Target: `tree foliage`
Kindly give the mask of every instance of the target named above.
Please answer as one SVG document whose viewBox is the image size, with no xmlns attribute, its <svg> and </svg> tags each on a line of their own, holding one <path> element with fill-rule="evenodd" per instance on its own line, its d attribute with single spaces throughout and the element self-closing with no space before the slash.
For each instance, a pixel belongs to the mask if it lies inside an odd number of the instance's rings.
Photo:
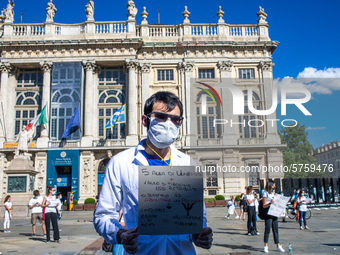
<svg viewBox="0 0 340 255">
<path fill-rule="evenodd" d="M 313 150 L 313 146 L 309 143 L 308 138 L 308 133 L 305 129 L 305 125 L 300 125 L 299 123 L 294 127 L 291 126 L 287 127 L 282 127 L 280 131 L 281 143 L 288 145 L 283 149 L 283 160 L 284 166 L 291 170 L 285 172 L 285 178 L 297 178 L 318 177 L 322 177 L 326 176 L 324 172 L 324 168 L 320 166 L 316 163 L 316 159 L 312 155 Z"/>
</svg>

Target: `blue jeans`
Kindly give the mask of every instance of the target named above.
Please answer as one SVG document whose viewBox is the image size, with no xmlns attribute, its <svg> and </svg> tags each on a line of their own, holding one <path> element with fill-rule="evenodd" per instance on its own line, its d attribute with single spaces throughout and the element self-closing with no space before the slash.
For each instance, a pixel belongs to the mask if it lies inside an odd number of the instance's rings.
<svg viewBox="0 0 340 255">
<path fill-rule="evenodd" d="M 258 217 L 256 213 L 256 222 L 258 219 Z M 251 226 L 253 226 L 253 223 L 251 221 Z"/>
<path fill-rule="evenodd" d="M 308 212 L 304 211 L 299 211 L 300 213 L 300 218 L 299 223 L 300 221 L 300 227 L 302 227 L 302 218 L 304 222 L 304 226 L 308 225 L 306 223 L 306 213 Z"/>
</svg>

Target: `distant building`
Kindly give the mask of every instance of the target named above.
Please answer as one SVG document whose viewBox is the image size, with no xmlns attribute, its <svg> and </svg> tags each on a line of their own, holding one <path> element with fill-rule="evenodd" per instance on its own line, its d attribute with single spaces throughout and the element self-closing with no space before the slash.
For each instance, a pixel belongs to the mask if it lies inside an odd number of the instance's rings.
<svg viewBox="0 0 340 255">
<path fill-rule="evenodd" d="M 146 8 L 141 14 L 144 20 L 138 25 L 135 19 L 137 11 L 132 0 L 128 2 L 128 19 L 124 21 L 95 21 L 93 3 L 86 4 L 87 22 L 75 24 L 62 24 L 53 22 L 56 9 L 53 3 L 48 4 L 46 22 L 37 24 L 27 23 L 13 23 L 13 6 L 9 3 L 4 13 L 0 27 L 1 73 L 1 102 L 3 107 L 0 111 L 2 125 L 0 129 L 0 200 L 8 193 L 13 195 L 13 201 L 22 201 L 21 206 L 27 211 L 27 201 L 35 188 L 45 195 L 46 185 L 56 185 L 66 198 L 67 191 L 72 191 L 81 204 L 87 197 L 95 197 L 100 190 L 105 170 L 111 157 L 121 151 L 136 145 L 146 136 L 146 130 L 140 122 L 146 99 L 157 91 L 166 90 L 177 94 L 184 104 L 184 122 L 175 145 L 208 170 L 204 175 L 205 197 L 220 194 L 227 196 L 242 193 L 246 185 L 254 185 L 257 189 L 259 179 L 282 178 L 284 173 L 240 172 L 241 167 L 279 166 L 283 163 L 281 142 L 277 130 L 276 122 L 265 121 L 269 119 L 276 119 L 275 113 L 267 116 L 258 116 L 250 112 L 246 103 L 248 98 L 252 98 L 254 108 L 258 110 L 268 109 L 272 106 L 273 68 L 272 55 L 279 43 L 269 38 L 267 15 L 260 7 L 257 23 L 252 25 L 228 24 L 222 19 L 224 12 L 220 9 L 217 13 L 218 19 L 217 23 L 193 24 L 188 18 L 190 13 L 187 9 L 183 12 L 184 20 L 182 24 L 172 25 L 148 25 Z M 36 129 L 35 140 L 29 148 L 35 171 L 17 172 L 10 170 L 14 158 L 15 138 L 22 126 L 28 124 L 40 111 L 47 104 L 49 122 L 46 129 Z M 245 115 L 233 115 L 232 95 L 227 88 L 215 88 L 224 103 L 216 105 L 206 92 L 195 87 L 194 83 L 216 84 L 223 79 L 234 79 L 233 84 L 243 91 Z M 81 131 L 72 134 L 66 143 L 61 143 L 61 137 L 73 113 L 79 105 L 81 110 Z M 126 123 L 117 124 L 111 129 L 104 129 L 105 125 L 116 110 L 126 103 Z M 235 167 L 236 171 L 227 173 L 210 171 L 215 168 L 229 165 Z M 214 126 L 214 119 L 225 119 L 238 124 Z M 203 97 L 207 112 L 201 113 Z M 252 96 L 246 93 L 251 86 Z M 35 8 L 46 8 L 42 5 Z"/>
<path fill-rule="evenodd" d="M 333 172 L 329 171 L 324 172 L 326 173 L 328 178 L 339 178 L 340 176 L 340 141 L 335 141 L 317 148 L 313 151 L 313 156 L 316 158 L 317 164 L 321 165 L 323 164 L 327 164 L 330 170 L 329 166 L 330 167 L 334 170 L 332 171 Z"/>
</svg>

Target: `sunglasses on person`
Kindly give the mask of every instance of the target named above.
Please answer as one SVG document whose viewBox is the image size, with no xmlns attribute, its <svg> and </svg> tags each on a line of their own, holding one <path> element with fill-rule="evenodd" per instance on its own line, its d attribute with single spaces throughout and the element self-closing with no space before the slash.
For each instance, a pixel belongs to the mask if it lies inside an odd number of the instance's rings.
<svg viewBox="0 0 340 255">
<path fill-rule="evenodd" d="M 179 116 L 177 115 L 173 115 L 162 112 L 153 112 L 148 114 L 147 113 L 147 117 L 154 117 L 157 121 L 161 122 L 165 122 L 170 118 L 172 122 L 176 125 L 180 126 L 182 124 L 184 117 Z"/>
</svg>

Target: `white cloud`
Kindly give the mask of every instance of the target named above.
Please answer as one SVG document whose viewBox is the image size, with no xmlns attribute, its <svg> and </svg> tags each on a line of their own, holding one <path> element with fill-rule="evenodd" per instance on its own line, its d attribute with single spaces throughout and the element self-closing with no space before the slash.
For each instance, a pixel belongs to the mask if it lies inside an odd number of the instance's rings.
<svg viewBox="0 0 340 255">
<path fill-rule="evenodd" d="M 319 70 L 315 68 L 311 67 L 306 67 L 303 71 L 299 73 L 297 78 L 309 78 L 307 79 L 314 78 L 340 78 L 340 68 L 328 68 L 323 70 Z"/>
<path fill-rule="evenodd" d="M 306 131 L 311 130 L 323 130 L 327 128 L 325 127 L 308 127 L 307 126 Z"/>
<path fill-rule="evenodd" d="M 334 91 L 340 90 L 340 68 L 328 68 L 323 70 L 319 70 L 315 68 L 311 67 L 306 67 L 303 71 L 298 74 L 297 78 L 287 77 L 282 78 L 284 79 L 275 79 L 273 83 L 275 87 L 279 87 L 279 91 L 283 87 L 305 88 L 309 90 L 313 95 L 313 93 L 322 94 L 330 94 Z M 305 96 L 301 94 L 287 94 L 291 98 L 300 98 Z"/>
</svg>

